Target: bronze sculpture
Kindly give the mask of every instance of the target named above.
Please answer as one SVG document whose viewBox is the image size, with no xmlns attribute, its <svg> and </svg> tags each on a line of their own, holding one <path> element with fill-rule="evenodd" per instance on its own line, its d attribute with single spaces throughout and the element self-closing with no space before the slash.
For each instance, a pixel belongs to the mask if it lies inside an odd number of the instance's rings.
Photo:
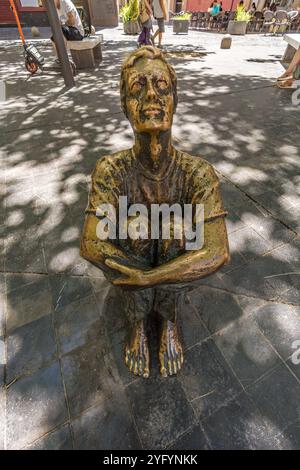
<svg viewBox="0 0 300 470">
<path fill-rule="evenodd" d="M 81 243 L 81 255 L 101 269 L 112 283 L 123 288 L 128 300 L 128 312 L 131 325 L 131 335 L 125 351 L 125 363 L 134 374 L 149 377 L 149 351 L 146 321 L 152 309 L 160 316 L 161 322 L 159 345 L 160 372 L 164 376 L 176 374 L 183 364 L 183 352 L 177 329 L 176 319 L 185 285 L 216 271 L 229 260 L 229 250 L 222 202 L 219 189 L 219 181 L 211 165 L 200 157 L 193 157 L 174 148 L 171 141 L 171 126 L 177 103 L 177 83 L 175 71 L 166 61 L 161 51 L 150 46 L 145 46 L 130 54 L 122 67 L 121 82 L 121 101 L 123 110 L 134 131 L 135 141 L 133 148 L 99 159 L 92 176 L 92 184 Z M 134 239 L 118 235 L 116 239 L 102 240 L 97 234 L 97 227 L 104 214 L 97 212 L 99 205 L 110 204 L 118 210 L 119 198 L 126 196 L 128 206 L 138 203 L 143 204 L 148 208 L 154 204 L 204 205 L 204 245 L 199 249 L 186 251 L 185 232 L 180 239 L 174 236 L 175 226 L 173 221 L 170 240 L 159 235 L 156 239 L 149 238 Z"/>
</svg>

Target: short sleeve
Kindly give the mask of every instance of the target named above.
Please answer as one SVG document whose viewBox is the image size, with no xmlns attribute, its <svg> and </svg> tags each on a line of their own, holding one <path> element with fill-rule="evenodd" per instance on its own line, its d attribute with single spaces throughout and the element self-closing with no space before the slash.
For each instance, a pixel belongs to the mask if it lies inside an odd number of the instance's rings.
<svg viewBox="0 0 300 470">
<path fill-rule="evenodd" d="M 193 177 L 191 191 L 191 204 L 204 204 L 204 220 L 208 222 L 220 217 L 225 217 L 227 213 L 224 208 L 221 196 L 219 180 L 212 166 L 207 163 L 202 165 Z"/>
<path fill-rule="evenodd" d="M 98 161 L 92 175 L 92 180 L 91 189 L 89 195 L 88 204 L 86 209 L 86 213 L 96 215 L 97 209 L 103 204 L 111 204 L 117 211 L 118 205 L 118 199 L 120 192 L 120 184 L 121 184 L 115 169 L 112 164 L 109 157 L 104 157 Z"/>
</svg>

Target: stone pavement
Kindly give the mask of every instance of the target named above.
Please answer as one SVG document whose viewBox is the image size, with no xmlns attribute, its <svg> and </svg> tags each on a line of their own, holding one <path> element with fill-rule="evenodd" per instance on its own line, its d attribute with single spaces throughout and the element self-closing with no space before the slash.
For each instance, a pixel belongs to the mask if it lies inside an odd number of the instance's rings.
<svg viewBox="0 0 300 470">
<path fill-rule="evenodd" d="M 132 144 L 132 133 L 120 109 L 118 85 L 121 61 L 135 45 L 135 38 L 123 36 L 121 28 L 104 30 L 103 62 L 97 70 L 81 72 L 76 78 L 77 88 L 66 92 L 60 75 L 51 66 L 51 45 L 45 39 L 37 42 L 48 60 L 44 73 L 28 79 L 22 63 L 22 51 L 16 42 L 0 41 L 0 80 L 5 80 L 8 100 L 1 104 L 0 189 L 0 448 L 15 449 L 295 449 L 300 449 L 300 365 L 292 361 L 295 340 L 300 340 L 299 254 L 300 244 L 299 108 L 292 105 L 291 92 L 273 87 L 274 78 L 282 71 L 278 61 L 285 47 L 282 39 L 255 35 L 235 38 L 231 50 L 219 50 L 221 35 L 191 31 L 188 36 L 173 36 L 169 28 L 166 37 L 167 49 L 178 74 L 179 104 L 174 126 L 174 141 L 177 147 L 202 156 L 215 165 L 221 178 L 223 197 L 229 214 L 227 220 L 232 259 L 220 272 L 205 279 L 187 297 L 181 317 L 186 322 L 182 331 L 185 348 L 185 367 L 176 378 L 159 378 L 156 354 L 152 353 L 152 374 L 148 381 L 129 375 L 122 361 L 122 347 L 125 336 L 125 314 L 120 292 L 111 288 L 100 272 L 79 257 L 78 249 L 90 174 L 97 158 Z M 192 49 L 204 54 L 192 58 L 187 52 Z M 156 344 L 156 333 L 151 330 L 152 341 Z"/>
</svg>

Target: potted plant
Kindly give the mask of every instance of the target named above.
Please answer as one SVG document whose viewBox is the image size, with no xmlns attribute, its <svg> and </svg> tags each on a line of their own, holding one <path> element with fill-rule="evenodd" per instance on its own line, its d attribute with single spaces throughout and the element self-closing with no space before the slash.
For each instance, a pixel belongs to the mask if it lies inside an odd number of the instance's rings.
<svg viewBox="0 0 300 470">
<path fill-rule="evenodd" d="M 173 32 L 177 34 L 180 33 L 188 33 L 190 19 L 192 15 L 191 14 L 186 12 L 183 12 L 173 17 Z"/>
<path fill-rule="evenodd" d="M 246 12 L 244 7 L 242 6 L 237 8 L 235 19 L 229 21 L 228 26 L 227 32 L 230 34 L 235 35 L 245 35 L 246 33 L 247 25 L 248 23 L 251 19 L 252 15 L 248 12 Z"/>
<path fill-rule="evenodd" d="M 123 27 L 125 34 L 134 35 L 138 34 L 140 31 L 140 25 L 138 21 L 139 15 L 139 0 L 129 0 L 129 2 L 123 6 L 120 10 L 120 15 L 123 22 Z"/>
</svg>

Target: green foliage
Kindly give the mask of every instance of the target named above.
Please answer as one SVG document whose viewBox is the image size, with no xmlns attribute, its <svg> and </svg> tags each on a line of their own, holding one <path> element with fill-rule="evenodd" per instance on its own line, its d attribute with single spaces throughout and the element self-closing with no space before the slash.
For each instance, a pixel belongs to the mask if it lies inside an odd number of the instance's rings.
<svg viewBox="0 0 300 470">
<path fill-rule="evenodd" d="M 120 9 L 120 15 L 124 23 L 131 21 L 137 21 L 137 20 L 139 16 L 139 0 L 129 0 L 129 2 Z"/>
<path fill-rule="evenodd" d="M 245 8 L 242 6 L 241 6 L 237 8 L 235 19 L 237 21 L 244 21 L 249 22 L 251 19 L 252 15 L 248 12 L 246 12 Z"/>
<path fill-rule="evenodd" d="M 189 20 L 191 17 L 192 16 L 191 13 L 183 12 L 185 13 L 182 13 L 173 17 L 173 20 Z"/>
</svg>

